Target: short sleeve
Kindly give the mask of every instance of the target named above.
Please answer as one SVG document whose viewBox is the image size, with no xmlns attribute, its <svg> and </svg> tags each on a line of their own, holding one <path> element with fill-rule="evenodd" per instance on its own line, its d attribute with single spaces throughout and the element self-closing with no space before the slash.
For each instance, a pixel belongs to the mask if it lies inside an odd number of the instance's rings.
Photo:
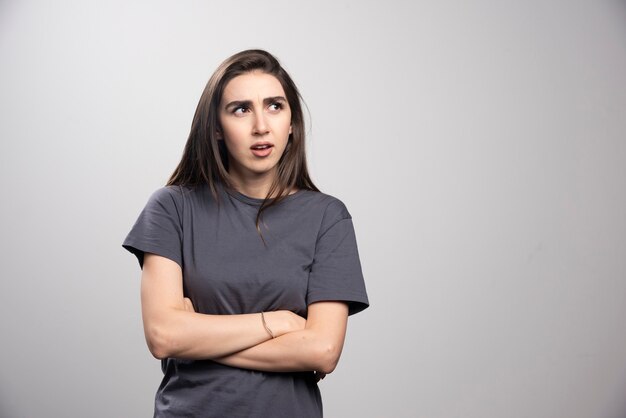
<svg viewBox="0 0 626 418">
<path fill-rule="evenodd" d="M 361 267 L 353 224 L 351 216 L 344 204 L 340 200 L 335 200 L 327 206 L 317 240 L 314 259 L 310 270 L 307 295 L 307 304 L 322 301 L 343 301 L 348 303 L 350 315 L 360 312 L 369 306 L 367 294 Z"/>
<path fill-rule="evenodd" d="M 147 252 L 157 254 L 175 261 L 182 267 L 183 263 L 182 250 L 182 200 L 179 192 L 172 186 L 166 186 L 157 190 L 152 194 L 131 230 L 121 245 L 137 257 L 140 267 L 143 268 L 144 254 Z"/>
</svg>

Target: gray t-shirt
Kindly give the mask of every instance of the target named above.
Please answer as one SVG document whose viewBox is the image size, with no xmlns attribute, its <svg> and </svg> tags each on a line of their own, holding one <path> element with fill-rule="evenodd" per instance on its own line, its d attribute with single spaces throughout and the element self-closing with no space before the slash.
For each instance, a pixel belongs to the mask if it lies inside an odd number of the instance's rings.
<svg viewBox="0 0 626 418">
<path fill-rule="evenodd" d="M 154 192 L 122 245 L 136 255 L 142 267 L 144 251 L 170 258 L 182 267 L 184 295 L 191 299 L 197 312 L 209 314 L 237 314 L 279 310 L 289 310 L 306 317 L 307 306 L 315 301 L 336 300 L 348 302 L 350 315 L 359 312 L 369 305 L 361 268 L 351 216 L 346 207 L 340 200 L 324 193 L 301 189 L 263 212 L 260 225 L 266 246 L 258 234 L 255 224 L 257 211 L 262 201 L 219 186 L 220 206 L 214 199 L 207 185 L 192 187 L 166 186 Z M 225 366 L 209 360 L 192 360 L 169 358 L 162 361 L 163 378 L 155 399 L 155 417 L 217 417 L 302 418 L 322 416 L 322 400 L 313 372 L 265 372 Z"/>
</svg>

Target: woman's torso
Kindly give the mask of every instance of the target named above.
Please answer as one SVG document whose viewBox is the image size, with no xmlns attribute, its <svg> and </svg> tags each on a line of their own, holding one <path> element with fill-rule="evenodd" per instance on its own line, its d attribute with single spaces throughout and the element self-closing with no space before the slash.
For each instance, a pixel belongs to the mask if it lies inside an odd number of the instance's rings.
<svg viewBox="0 0 626 418">
<path fill-rule="evenodd" d="M 193 189 L 171 186 L 182 228 L 183 283 L 185 296 L 190 298 L 198 312 L 209 314 L 238 314 L 287 309 L 306 317 L 308 277 L 315 253 L 315 246 L 325 209 L 335 198 L 322 193 L 302 190 L 288 196 L 279 204 L 264 211 L 261 221 L 261 229 L 265 244 L 257 232 L 255 221 L 261 199 L 254 199 L 237 192 L 227 192 L 218 187 L 222 203 L 218 206 L 206 185 Z M 271 373 L 228 367 L 209 360 L 191 360 L 167 359 L 162 361 L 164 376 L 156 396 L 155 416 L 164 417 L 200 416 L 205 417 L 322 417 L 322 404 L 320 394 L 312 372 L 285 373 Z"/>
</svg>

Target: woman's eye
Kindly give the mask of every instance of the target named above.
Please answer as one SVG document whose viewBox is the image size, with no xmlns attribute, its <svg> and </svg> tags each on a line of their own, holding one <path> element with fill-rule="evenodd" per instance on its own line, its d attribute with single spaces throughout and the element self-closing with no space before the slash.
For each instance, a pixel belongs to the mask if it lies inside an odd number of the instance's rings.
<svg viewBox="0 0 626 418">
<path fill-rule="evenodd" d="M 282 103 L 276 102 L 274 103 L 273 103 L 269 106 L 270 108 L 270 110 L 279 110 L 283 108 L 283 107 Z"/>
<path fill-rule="evenodd" d="M 247 112 L 247 107 L 243 106 L 240 106 L 233 109 L 232 113 L 237 114 L 243 114 L 246 110 Z"/>
</svg>

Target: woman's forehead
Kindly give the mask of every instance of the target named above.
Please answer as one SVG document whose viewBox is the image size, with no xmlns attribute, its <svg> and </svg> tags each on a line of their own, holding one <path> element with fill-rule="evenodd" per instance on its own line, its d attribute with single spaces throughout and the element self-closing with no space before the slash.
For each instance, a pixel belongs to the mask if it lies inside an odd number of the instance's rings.
<svg viewBox="0 0 626 418">
<path fill-rule="evenodd" d="M 258 99 L 262 100 L 267 97 L 281 96 L 285 96 L 284 90 L 279 80 L 274 76 L 270 74 L 258 71 L 253 71 L 235 77 L 226 84 L 222 99 L 223 101 L 240 100 L 251 100 Z"/>
</svg>

